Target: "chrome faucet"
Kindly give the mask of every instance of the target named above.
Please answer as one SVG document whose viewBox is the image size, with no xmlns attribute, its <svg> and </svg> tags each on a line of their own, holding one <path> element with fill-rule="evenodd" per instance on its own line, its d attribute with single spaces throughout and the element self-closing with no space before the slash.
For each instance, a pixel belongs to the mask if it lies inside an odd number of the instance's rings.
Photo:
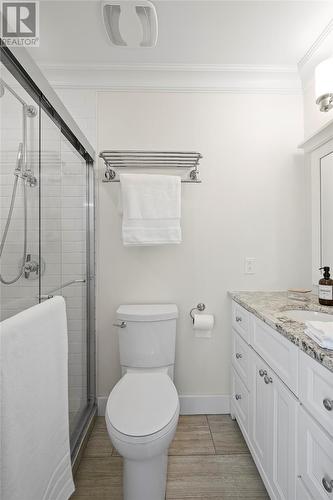
<svg viewBox="0 0 333 500">
<path fill-rule="evenodd" d="M 34 277 L 37 277 L 39 273 L 39 264 L 37 261 L 33 260 L 31 260 L 31 254 L 27 254 L 25 263 L 24 268 L 24 275 L 25 279 L 29 279 L 31 273 L 35 273 L 36 276 Z"/>
</svg>

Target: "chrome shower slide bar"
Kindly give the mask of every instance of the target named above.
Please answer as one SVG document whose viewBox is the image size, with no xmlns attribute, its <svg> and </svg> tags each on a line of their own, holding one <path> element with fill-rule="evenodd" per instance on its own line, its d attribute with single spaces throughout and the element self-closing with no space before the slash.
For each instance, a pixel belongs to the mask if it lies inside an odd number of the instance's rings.
<svg viewBox="0 0 333 500">
<path fill-rule="evenodd" d="M 191 169 L 188 179 L 182 179 L 182 182 L 189 183 L 200 183 L 198 166 L 202 156 L 199 152 L 169 151 L 151 151 L 129 150 L 110 150 L 100 152 L 99 157 L 102 158 L 105 164 L 105 180 L 102 182 L 120 182 L 116 177 L 117 173 L 115 169 L 122 168 L 152 168 L 156 169 L 173 168 L 178 168 Z"/>
<path fill-rule="evenodd" d="M 66 282 L 59 287 L 53 289 L 46 293 L 39 296 L 39 299 L 43 300 L 52 298 L 54 293 L 60 290 L 73 284 L 80 283 L 86 283 L 86 279 L 84 278 L 82 279 L 77 279 Z"/>
</svg>

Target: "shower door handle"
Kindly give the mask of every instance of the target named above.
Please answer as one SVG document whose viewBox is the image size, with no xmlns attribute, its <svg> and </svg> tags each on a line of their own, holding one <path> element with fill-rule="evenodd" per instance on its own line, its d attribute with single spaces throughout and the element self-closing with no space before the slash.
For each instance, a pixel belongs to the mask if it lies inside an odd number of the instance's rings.
<svg viewBox="0 0 333 500">
<path fill-rule="evenodd" d="M 44 300 L 48 299 L 53 298 L 55 292 L 62 290 L 64 288 L 73 284 L 80 283 L 86 283 L 86 279 L 84 278 L 82 279 L 77 279 L 69 281 L 63 284 L 59 287 L 53 289 L 47 293 L 45 294 L 40 295 L 39 298 L 40 300 Z"/>
</svg>

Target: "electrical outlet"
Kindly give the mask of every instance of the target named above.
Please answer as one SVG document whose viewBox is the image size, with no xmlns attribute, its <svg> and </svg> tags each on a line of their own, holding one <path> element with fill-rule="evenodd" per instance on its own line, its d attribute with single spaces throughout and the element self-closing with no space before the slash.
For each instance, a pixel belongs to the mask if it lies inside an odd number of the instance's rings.
<svg viewBox="0 0 333 500">
<path fill-rule="evenodd" d="M 245 260 L 245 269 L 244 273 L 247 274 L 255 274 L 256 270 L 255 271 L 256 263 L 256 259 L 254 258 L 246 257 Z"/>
</svg>

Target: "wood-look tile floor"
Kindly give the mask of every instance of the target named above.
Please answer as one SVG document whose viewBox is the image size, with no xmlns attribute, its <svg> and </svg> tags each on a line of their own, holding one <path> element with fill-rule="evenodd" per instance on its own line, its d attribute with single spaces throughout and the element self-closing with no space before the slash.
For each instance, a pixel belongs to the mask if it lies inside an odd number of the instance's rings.
<svg viewBox="0 0 333 500">
<path fill-rule="evenodd" d="M 270 500 L 238 426 L 228 415 L 198 415 L 180 417 L 176 435 L 169 449 L 168 477 L 166 498 L 176 500 Z M 113 448 L 108 436 L 104 418 L 98 417 L 75 477 L 76 491 L 71 500 L 122 500 L 122 459 Z"/>
</svg>

